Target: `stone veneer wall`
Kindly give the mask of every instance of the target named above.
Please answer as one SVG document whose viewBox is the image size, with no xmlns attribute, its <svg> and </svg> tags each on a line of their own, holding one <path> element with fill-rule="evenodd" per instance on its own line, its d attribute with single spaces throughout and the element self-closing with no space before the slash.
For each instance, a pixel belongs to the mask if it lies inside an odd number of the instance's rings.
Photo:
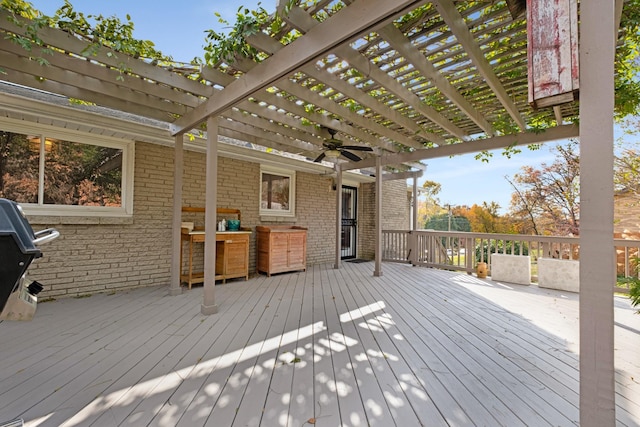
<svg viewBox="0 0 640 427">
<path fill-rule="evenodd" d="M 30 277 L 46 286 L 40 297 L 78 296 L 95 292 L 108 292 L 131 288 L 158 285 L 168 285 L 170 278 L 173 177 L 173 148 L 137 142 L 135 156 L 134 213 L 132 218 L 52 217 L 37 217 L 29 218 L 36 230 L 51 226 L 61 231 L 61 237 L 43 247 L 44 258 L 36 260 L 29 270 Z M 307 264 L 327 262 L 334 260 L 335 240 L 335 193 L 328 178 L 306 173 L 296 172 L 296 220 L 276 223 L 308 227 Z M 260 164 L 220 157 L 218 161 L 218 207 L 240 208 L 242 215 L 242 226 L 255 229 L 256 225 L 276 224 L 259 217 L 258 201 Z M 185 152 L 185 163 L 183 205 L 203 207 L 205 203 L 205 157 L 203 153 Z M 250 274 L 255 273 L 255 232 L 250 240 Z M 203 226 L 204 216 L 192 219 Z M 194 260 L 202 265 L 202 252 Z"/>
<path fill-rule="evenodd" d="M 383 181 L 383 191 L 382 225 L 383 229 L 398 230 L 410 230 L 410 199 L 407 190 L 407 185 L 406 180 Z M 373 259 L 375 256 L 375 183 L 362 184 L 359 190 L 358 223 L 358 258 Z"/>
</svg>

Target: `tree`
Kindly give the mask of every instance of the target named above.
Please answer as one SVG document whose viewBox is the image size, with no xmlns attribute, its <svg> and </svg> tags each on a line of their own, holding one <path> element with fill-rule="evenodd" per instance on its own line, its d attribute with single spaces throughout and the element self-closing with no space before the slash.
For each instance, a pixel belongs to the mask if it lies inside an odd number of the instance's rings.
<svg viewBox="0 0 640 427">
<path fill-rule="evenodd" d="M 439 202 L 436 196 L 438 195 L 441 190 L 441 184 L 434 181 L 427 180 L 422 185 L 422 190 L 419 195 L 424 196 L 424 202 L 418 201 L 417 218 L 417 223 L 426 227 L 427 222 L 429 218 L 439 213 L 441 209 L 438 205 Z"/>
<path fill-rule="evenodd" d="M 500 216 L 498 212 L 501 207 L 495 202 L 483 202 L 481 206 L 475 204 L 469 208 L 456 208 L 453 212 L 457 215 L 465 216 L 469 221 L 472 232 L 489 233 L 508 233 L 511 231 L 508 219 L 506 217 Z"/>
<path fill-rule="evenodd" d="M 614 183 L 616 192 L 625 193 L 630 193 L 637 197 L 640 197 L 640 154 L 635 149 L 629 148 L 624 148 L 619 155 L 616 155 L 614 159 Z"/>
<path fill-rule="evenodd" d="M 471 226 L 468 219 L 463 216 L 446 213 L 431 217 L 424 228 L 443 231 L 454 231 L 471 232 Z"/>
<path fill-rule="evenodd" d="M 36 150 L 33 149 L 26 135 L 4 131 L 0 131 L 0 197 L 6 198 L 23 203 L 36 203 L 38 194 L 38 170 L 39 156 Z"/>
<path fill-rule="evenodd" d="M 516 174 L 510 182 L 514 188 L 510 209 L 511 214 L 516 218 L 520 218 L 524 233 L 531 230 L 538 234 L 579 235 L 579 161 L 578 146 L 576 141 L 572 141 L 564 145 L 556 146 L 556 157 L 552 165 L 542 164 L 540 170 L 530 166 L 521 167 L 521 174 Z"/>
</svg>

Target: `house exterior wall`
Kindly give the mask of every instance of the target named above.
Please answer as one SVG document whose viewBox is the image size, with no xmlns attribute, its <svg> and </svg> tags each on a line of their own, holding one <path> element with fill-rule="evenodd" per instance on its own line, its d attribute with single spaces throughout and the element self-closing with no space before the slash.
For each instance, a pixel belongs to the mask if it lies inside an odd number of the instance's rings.
<svg viewBox="0 0 640 427">
<path fill-rule="evenodd" d="M 29 270 L 29 278 L 40 281 L 45 287 L 40 297 L 76 296 L 98 292 L 109 292 L 138 287 L 168 284 L 170 280 L 173 177 L 173 148 L 140 142 L 135 144 L 134 211 L 132 218 L 58 217 L 29 217 L 35 230 L 53 226 L 60 231 L 61 237 L 43 247 L 43 258 L 36 260 Z M 296 218 L 275 221 L 259 215 L 260 164 L 220 157 L 218 161 L 218 206 L 241 209 L 242 226 L 254 229 L 256 225 L 296 225 L 308 228 L 307 264 L 333 262 L 335 247 L 335 191 L 331 187 L 331 179 L 323 176 L 296 171 Z M 205 206 L 205 154 L 187 151 L 185 155 L 185 165 L 183 192 L 183 206 Z M 250 275 L 255 273 L 255 232 L 250 239 Z M 203 267 L 202 245 L 197 245 L 194 260 L 196 269 Z M 193 220 L 198 225 L 204 225 L 204 216 L 189 218 L 185 216 L 183 220 Z"/>
<path fill-rule="evenodd" d="M 410 200 L 408 197 L 406 180 L 392 180 L 383 182 L 382 225 L 382 229 L 401 230 L 410 230 Z M 373 259 L 375 256 L 375 183 L 361 184 L 359 195 L 358 244 L 358 257 L 366 259 Z"/>
</svg>

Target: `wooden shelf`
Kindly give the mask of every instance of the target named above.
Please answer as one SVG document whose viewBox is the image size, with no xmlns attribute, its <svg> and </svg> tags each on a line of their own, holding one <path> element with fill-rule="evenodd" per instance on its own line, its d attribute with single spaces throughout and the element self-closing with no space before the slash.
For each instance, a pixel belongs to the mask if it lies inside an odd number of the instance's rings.
<svg viewBox="0 0 640 427">
<path fill-rule="evenodd" d="M 249 249 L 249 244 L 251 229 L 242 228 L 238 231 L 232 231 L 216 232 L 216 255 L 215 280 L 226 282 L 227 279 L 244 277 L 248 281 Z M 193 284 L 204 283 L 204 272 L 193 272 L 193 259 L 194 243 L 205 243 L 205 234 L 204 230 L 181 228 L 180 266 L 182 270 L 183 263 L 183 252 L 184 242 L 188 242 L 187 248 L 188 252 L 188 263 L 186 272 L 181 271 L 180 279 L 181 283 L 186 283 L 190 290 Z M 238 220 L 241 220 L 241 214 L 239 209 L 217 208 L 217 214 L 228 215 L 236 215 Z M 181 211 L 192 213 L 204 213 L 206 209 L 198 207 L 185 207 Z"/>
</svg>

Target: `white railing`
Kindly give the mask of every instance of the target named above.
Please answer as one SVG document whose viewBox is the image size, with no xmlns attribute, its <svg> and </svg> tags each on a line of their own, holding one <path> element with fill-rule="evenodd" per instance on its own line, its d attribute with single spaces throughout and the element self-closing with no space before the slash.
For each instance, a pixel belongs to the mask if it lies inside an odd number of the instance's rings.
<svg viewBox="0 0 640 427">
<path fill-rule="evenodd" d="M 537 259 L 541 257 L 575 260 L 579 259 L 579 239 L 575 237 L 544 236 L 482 233 L 452 232 L 428 230 L 409 231 L 405 230 L 383 230 L 382 261 L 411 263 L 415 265 L 452 270 L 465 271 L 469 273 L 476 271 L 478 262 L 486 262 L 491 270 L 491 253 L 498 253 L 518 255 L 529 255 L 532 263 L 532 281 L 537 281 Z M 640 253 L 640 240 L 615 239 L 617 275 L 625 277 L 640 277 L 637 259 Z M 615 289 L 624 291 L 628 289 Z"/>
</svg>

